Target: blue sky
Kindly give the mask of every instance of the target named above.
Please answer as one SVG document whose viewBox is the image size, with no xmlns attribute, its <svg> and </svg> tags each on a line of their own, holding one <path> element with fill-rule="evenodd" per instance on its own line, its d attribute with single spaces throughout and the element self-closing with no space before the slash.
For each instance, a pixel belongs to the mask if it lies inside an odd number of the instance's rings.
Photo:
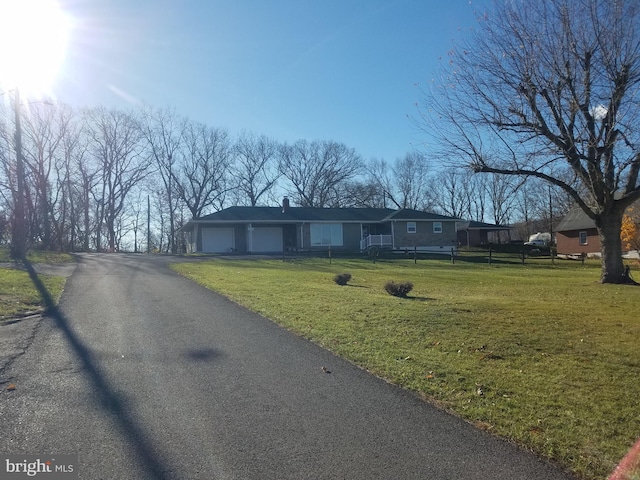
<svg viewBox="0 0 640 480">
<path fill-rule="evenodd" d="M 407 117 L 415 114 L 421 96 L 418 84 L 427 87 L 453 43 L 476 25 L 476 11 L 483 10 L 479 1 L 452 0 L 58 0 L 74 19 L 72 40 L 61 75 L 52 92 L 61 101 L 76 106 L 128 107 L 144 102 L 156 107 L 173 107 L 182 115 L 214 126 L 227 128 L 233 136 L 244 129 L 289 142 L 305 138 L 338 141 L 356 149 L 366 161 L 375 156 L 390 161 L 421 145 L 424 138 Z"/>
</svg>

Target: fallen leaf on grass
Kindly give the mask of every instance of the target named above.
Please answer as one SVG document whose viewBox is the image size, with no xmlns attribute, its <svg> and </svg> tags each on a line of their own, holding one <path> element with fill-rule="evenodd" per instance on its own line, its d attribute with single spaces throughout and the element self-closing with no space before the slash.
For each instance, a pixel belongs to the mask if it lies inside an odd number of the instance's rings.
<svg viewBox="0 0 640 480">
<path fill-rule="evenodd" d="M 489 423 L 481 421 L 474 422 L 474 424 L 477 428 L 478 428 L 482 430 L 489 431 L 493 429 L 493 425 L 492 425 Z"/>
</svg>

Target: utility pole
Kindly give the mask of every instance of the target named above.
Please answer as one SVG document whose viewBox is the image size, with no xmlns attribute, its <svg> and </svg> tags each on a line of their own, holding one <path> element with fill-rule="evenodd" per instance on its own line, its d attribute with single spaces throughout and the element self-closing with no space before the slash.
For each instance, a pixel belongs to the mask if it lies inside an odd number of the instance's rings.
<svg viewBox="0 0 640 480">
<path fill-rule="evenodd" d="M 14 219 L 12 245 L 12 256 L 17 259 L 22 259 L 26 258 L 26 230 L 25 207 L 24 184 L 24 164 L 22 152 L 22 143 L 20 93 L 16 87 L 14 99 L 15 133 L 16 167 L 16 181 L 17 187 L 14 211 Z"/>
<path fill-rule="evenodd" d="M 551 185 L 548 186 L 549 192 L 549 231 L 551 236 L 550 243 L 551 244 L 553 244 L 553 210 L 552 193 L 552 189 Z"/>
<path fill-rule="evenodd" d="M 147 203 L 147 254 L 151 253 L 151 239 L 150 218 L 150 197 L 148 194 Z"/>
<path fill-rule="evenodd" d="M 554 236 L 553 225 L 553 210 L 552 193 L 552 189 L 550 184 L 549 187 L 549 229 L 550 235 L 549 248 L 552 264 L 555 265 L 554 254 L 558 252 L 554 252 L 554 239 L 553 234 Z"/>
</svg>

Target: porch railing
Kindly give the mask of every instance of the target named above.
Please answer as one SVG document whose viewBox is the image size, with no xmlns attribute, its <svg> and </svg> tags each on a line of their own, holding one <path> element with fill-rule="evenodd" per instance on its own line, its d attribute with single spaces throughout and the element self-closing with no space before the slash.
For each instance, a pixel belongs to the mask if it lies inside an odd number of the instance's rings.
<svg viewBox="0 0 640 480">
<path fill-rule="evenodd" d="M 361 240 L 360 245 L 361 250 L 364 250 L 370 247 L 375 246 L 393 246 L 392 235 L 370 235 Z"/>
</svg>

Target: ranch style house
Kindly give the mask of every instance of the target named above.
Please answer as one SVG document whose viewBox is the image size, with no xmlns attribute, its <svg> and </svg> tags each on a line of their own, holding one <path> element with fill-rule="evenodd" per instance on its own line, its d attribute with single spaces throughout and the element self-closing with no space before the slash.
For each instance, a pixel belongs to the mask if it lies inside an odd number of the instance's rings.
<svg viewBox="0 0 640 480">
<path fill-rule="evenodd" d="M 403 209 L 397 210 L 385 208 L 322 208 L 292 207 L 285 196 L 281 207 L 256 207 L 234 206 L 187 222 L 180 230 L 186 235 L 188 252 L 253 254 L 258 253 L 267 254 L 327 250 L 358 252 L 373 248 L 386 249 L 393 251 L 414 251 L 449 254 L 457 248 L 456 225 L 459 219 L 417 210 Z"/>
</svg>

